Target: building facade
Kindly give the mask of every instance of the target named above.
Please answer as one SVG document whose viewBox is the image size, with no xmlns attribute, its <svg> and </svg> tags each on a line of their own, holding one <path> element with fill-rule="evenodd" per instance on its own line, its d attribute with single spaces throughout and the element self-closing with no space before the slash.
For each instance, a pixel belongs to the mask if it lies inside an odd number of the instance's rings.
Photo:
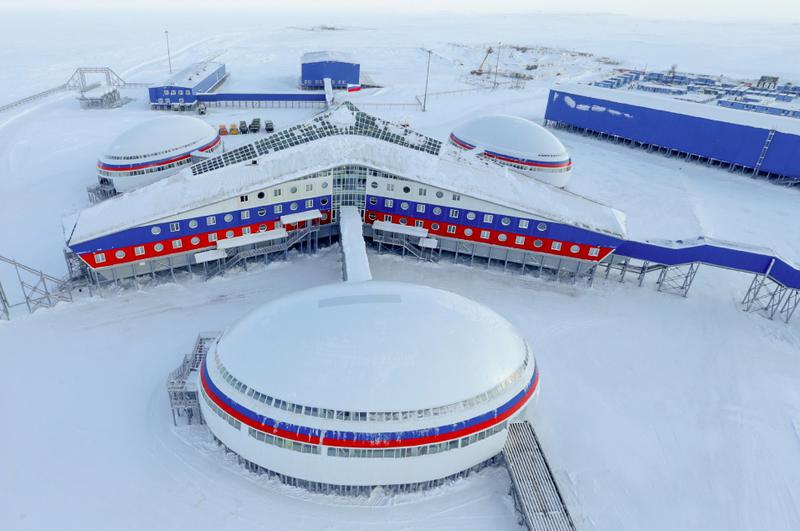
<svg viewBox="0 0 800 531">
<path fill-rule="evenodd" d="M 301 70 L 300 85 L 302 89 L 313 90 L 324 90 L 324 78 L 330 78 L 334 89 L 346 89 L 348 85 L 358 85 L 360 81 L 360 65 L 350 55 L 339 52 L 310 52 L 303 55 L 301 63 Z"/>
<path fill-rule="evenodd" d="M 225 64 L 212 62 L 195 63 L 175 74 L 165 81 L 163 85 L 148 88 L 151 109 L 174 110 L 191 109 L 197 102 L 197 94 L 211 92 L 222 83 L 227 76 Z"/>
</svg>

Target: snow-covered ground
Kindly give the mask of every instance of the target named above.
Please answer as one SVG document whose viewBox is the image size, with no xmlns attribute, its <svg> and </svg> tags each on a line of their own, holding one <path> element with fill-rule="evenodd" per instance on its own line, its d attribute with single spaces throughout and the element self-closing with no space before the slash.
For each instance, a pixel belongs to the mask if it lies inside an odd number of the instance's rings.
<svg viewBox="0 0 800 531">
<path fill-rule="evenodd" d="M 430 265 L 370 254 L 374 278 L 419 282 L 455 291 L 489 305 L 516 324 L 534 347 L 542 370 L 542 392 L 534 423 L 580 529 L 800 529 L 800 368 L 800 329 L 740 312 L 736 304 L 750 279 L 735 273 L 702 268 L 687 300 L 608 281 L 587 289 L 446 264 Z M 172 430 L 163 381 L 201 330 L 222 329 L 256 306 L 291 291 L 342 279 L 338 250 L 334 249 L 206 283 L 191 281 L 82 301 L 27 316 L 17 307 L 14 321 L 0 323 L 0 412 L 9 427 L 0 438 L 0 529 L 285 528 L 405 528 L 496 529 L 516 527 L 504 471 L 495 469 L 424 495 L 342 502 L 289 489 L 250 476 L 221 455 L 198 430 Z M 800 63 L 788 59 L 787 50 L 800 49 L 800 32 L 792 24 L 671 22 L 607 16 L 391 17 L 199 13 L 168 20 L 175 66 L 215 56 L 231 70 L 227 89 L 295 90 L 301 52 L 329 48 L 355 52 L 367 73 L 386 87 L 353 95 L 356 106 L 443 139 L 455 124 L 476 113 L 507 112 L 541 121 L 548 87 L 556 81 L 590 79 L 607 73 L 613 64 L 664 69 L 675 63 L 684 70 L 750 77 L 774 73 L 800 82 Z M 800 263 L 799 192 L 710 168 L 556 131 L 571 152 L 576 167 L 570 189 L 625 211 L 632 238 L 682 238 L 702 235 L 770 247 Z M 129 90 L 135 101 L 112 111 L 81 111 L 73 93 L 61 94 L 0 114 L 0 253 L 59 275 L 63 273 L 61 216 L 88 205 L 85 187 L 96 182 L 94 163 L 111 138 L 151 116 L 143 90 Z M 140 13 L 5 14 L 4 45 L 0 50 L 1 104 L 64 82 L 77 66 L 108 65 L 129 81 L 158 81 L 168 74 L 161 21 Z M 427 48 L 433 50 L 430 92 L 472 88 L 478 82 L 467 75 L 498 40 L 534 51 L 504 49 L 500 68 L 519 70 L 536 59 L 543 66 L 524 88 L 429 97 L 427 113 L 377 103 L 411 103 L 423 90 Z M 313 115 L 313 109 L 214 109 L 204 118 L 214 125 L 260 116 L 283 128 Z M 13 300 L 19 300 L 14 271 L 0 266 L 0 280 Z M 254 138 L 225 138 L 229 147 Z M 342 29 L 320 30 L 322 22 Z"/>
</svg>

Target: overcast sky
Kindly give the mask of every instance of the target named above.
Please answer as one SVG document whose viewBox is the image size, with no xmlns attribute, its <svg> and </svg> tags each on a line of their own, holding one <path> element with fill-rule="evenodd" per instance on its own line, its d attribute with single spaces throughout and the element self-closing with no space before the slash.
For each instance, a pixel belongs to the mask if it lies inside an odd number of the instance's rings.
<svg viewBox="0 0 800 531">
<path fill-rule="evenodd" d="M 601 12 L 653 17 L 667 17 L 690 18 L 699 16 L 729 19 L 767 19 L 789 21 L 800 21 L 800 0 L 602 0 L 552 0 L 548 1 L 534 0 L 311 0 L 277 1 L 273 0 L 186 0 L 184 4 L 205 9 L 222 8 L 228 10 L 237 8 L 250 10 L 259 9 L 334 11 L 357 10 L 368 12 L 386 11 L 412 13 L 439 11 L 466 13 L 531 12 L 595 13 Z M 47 8 L 65 9 L 74 8 L 164 9 L 177 4 L 156 0 L 0 0 L 0 8 L 36 9 Z"/>
</svg>

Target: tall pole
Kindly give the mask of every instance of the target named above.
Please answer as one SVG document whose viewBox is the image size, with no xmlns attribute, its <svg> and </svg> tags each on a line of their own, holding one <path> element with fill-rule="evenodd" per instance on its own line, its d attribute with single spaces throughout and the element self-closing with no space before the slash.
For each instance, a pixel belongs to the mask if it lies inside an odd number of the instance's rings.
<svg viewBox="0 0 800 531">
<path fill-rule="evenodd" d="M 169 69 L 170 75 L 172 72 L 171 57 L 169 43 L 168 31 L 166 30 L 165 29 L 165 34 L 167 49 L 168 55 Z"/>
<path fill-rule="evenodd" d="M 496 62 L 496 65 L 494 79 L 494 88 L 498 87 L 497 86 L 497 78 L 499 66 L 500 51 L 501 43 L 498 43 Z"/>
<path fill-rule="evenodd" d="M 424 113 L 426 110 L 427 97 L 429 80 L 430 68 L 431 59 L 432 51 L 428 49 L 428 56 L 427 69 L 424 96 L 422 110 Z"/>
</svg>

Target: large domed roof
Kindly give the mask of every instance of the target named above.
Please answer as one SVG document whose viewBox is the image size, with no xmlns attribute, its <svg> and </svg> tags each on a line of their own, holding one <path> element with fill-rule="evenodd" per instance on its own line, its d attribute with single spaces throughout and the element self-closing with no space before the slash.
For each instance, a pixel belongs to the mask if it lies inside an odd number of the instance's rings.
<svg viewBox="0 0 800 531">
<path fill-rule="evenodd" d="M 251 388 L 281 399 L 310 406 L 363 411 L 393 411 L 422 409 L 454 403 L 486 392 L 508 377 L 523 364 L 527 353 L 526 343 L 507 320 L 485 306 L 450 292 L 417 285 L 393 282 L 370 281 L 323 286 L 297 293 L 265 305 L 247 316 L 224 333 L 217 347 L 221 362 L 232 375 Z"/>
<path fill-rule="evenodd" d="M 567 150 L 561 142 L 545 128 L 529 120 L 520 117 L 508 115 L 489 115 L 472 119 L 455 128 L 452 133 L 457 139 L 472 146 L 504 155 L 529 160 L 547 160 L 568 158 Z"/>
<path fill-rule="evenodd" d="M 110 145 L 104 154 L 103 159 L 118 160 L 124 157 L 151 158 L 163 158 L 163 155 L 175 152 L 188 152 L 203 146 L 216 138 L 217 132 L 211 125 L 197 118 L 179 115 L 170 115 L 157 117 L 141 123 L 127 130 L 118 136 Z"/>
</svg>

